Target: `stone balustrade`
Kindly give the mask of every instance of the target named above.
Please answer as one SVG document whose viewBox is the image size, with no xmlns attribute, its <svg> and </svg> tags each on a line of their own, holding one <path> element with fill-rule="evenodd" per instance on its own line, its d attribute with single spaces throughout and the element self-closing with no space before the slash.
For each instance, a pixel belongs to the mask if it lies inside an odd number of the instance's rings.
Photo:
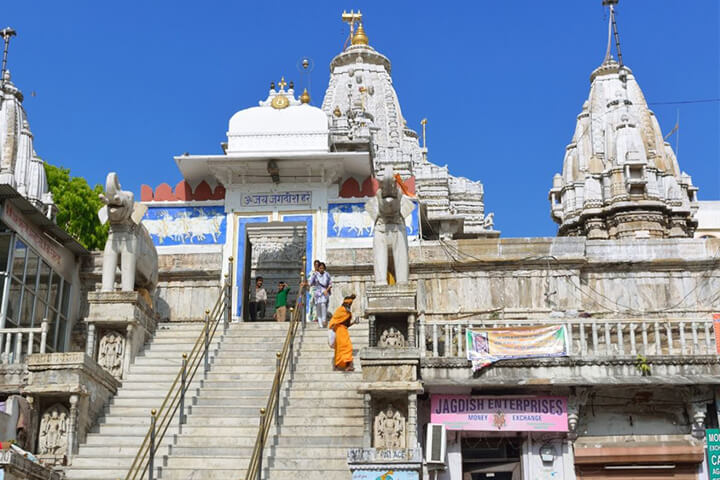
<svg viewBox="0 0 720 480">
<path fill-rule="evenodd" d="M 35 353 L 45 353 L 46 349 L 47 337 L 49 325 L 47 320 L 43 320 L 40 327 L 32 328 L 4 328 L 0 329 L 0 364 L 16 364 L 23 363 L 26 356 Z M 40 336 L 39 352 L 34 352 L 35 336 L 36 334 Z M 25 348 L 23 352 L 23 344 L 25 344 Z"/>
<path fill-rule="evenodd" d="M 465 336 L 467 329 L 480 329 L 561 324 L 565 326 L 568 340 L 568 353 L 570 357 L 607 359 L 622 356 L 697 356 L 718 355 L 712 318 L 652 319 L 630 318 L 622 319 L 568 318 L 556 319 L 551 318 L 545 321 L 537 320 L 510 320 L 506 321 L 473 319 L 453 321 L 432 321 L 419 324 L 421 338 L 426 338 L 425 349 L 420 345 L 421 355 L 428 357 L 455 357 L 465 358 L 467 354 Z"/>
</svg>

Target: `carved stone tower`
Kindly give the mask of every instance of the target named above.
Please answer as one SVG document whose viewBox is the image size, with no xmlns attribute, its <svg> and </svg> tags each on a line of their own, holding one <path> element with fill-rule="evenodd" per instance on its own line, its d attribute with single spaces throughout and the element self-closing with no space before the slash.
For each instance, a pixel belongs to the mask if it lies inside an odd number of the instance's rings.
<svg viewBox="0 0 720 480">
<path fill-rule="evenodd" d="M 590 94 L 577 118 L 576 128 L 571 142 L 566 148 L 562 173 L 555 175 L 549 197 L 551 204 L 551 216 L 559 225 L 558 236 L 586 236 L 591 239 L 692 237 L 697 224 L 693 216 L 697 209 L 696 188 L 692 183 L 690 176 L 680 170 L 675 154 L 663 137 L 658 121 L 648 106 L 641 90 L 631 70 L 622 63 L 622 57 L 619 53 L 617 62 L 610 53 L 610 36 L 605 60 L 590 76 Z M 615 18 L 611 9 L 611 22 Z"/>
</svg>

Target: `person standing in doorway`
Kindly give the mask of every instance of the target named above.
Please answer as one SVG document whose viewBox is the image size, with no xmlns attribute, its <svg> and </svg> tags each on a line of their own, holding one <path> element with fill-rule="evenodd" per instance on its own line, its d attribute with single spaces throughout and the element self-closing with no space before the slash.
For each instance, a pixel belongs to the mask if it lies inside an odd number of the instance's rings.
<svg viewBox="0 0 720 480">
<path fill-rule="evenodd" d="M 320 262 L 318 259 L 313 262 L 313 270 L 309 273 L 307 277 L 307 281 L 303 284 L 305 287 L 309 287 L 309 293 L 310 297 L 309 302 L 310 309 L 309 310 L 309 320 L 313 322 L 317 321 L 317 311 L 315 307 L 314 296 L 319 287 L 315 286 L 310 286 L 311 283 L 313 278 L 317 273 Z"/>
<path fill-rule="evenodd" d="M 250 320 L 252 321 L 263 320 L 265 316 L 267 297 L 267 293 L 263 286 L 264 278 L 260 276 L 255 279 L 256 281 L 255 286 L 249 291 L 249 306 Z"/>
<path fill-rule="evenodd" d="M 276 321 L 281 322 L 286 321 L 287 303 L 287 298 L 290 288 L 283 280 L 278 283 L 278 291 L 276 295 L 276 299 L 275 312 L 274 317 Z"/>
<path fill-rule="evenodd" d="M 332 287 L 332 283 L 330 275 L 326 270 L 326 266 L 323 262 L 319 262 L 318 269 L 312 276 L 309 283 L 311 287 L 316 287 L 315 291 L 312 298 L 317 314 L 317 321 L 321 328 L 325 328 L 327 324 L 327 309 Z"/>
</svg>

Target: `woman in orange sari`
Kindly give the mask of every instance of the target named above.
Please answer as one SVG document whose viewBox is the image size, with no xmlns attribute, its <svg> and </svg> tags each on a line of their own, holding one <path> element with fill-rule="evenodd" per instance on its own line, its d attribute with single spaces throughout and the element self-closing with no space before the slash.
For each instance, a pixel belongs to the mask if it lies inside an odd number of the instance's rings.
<svg viewBox="0 0 720 480">
<path fill-rule="evenodd" d="M 329 323 L 328 328 L 332 329 L 335 333 L 334 362 L 335 369 L 349 372 L 354 371 L 353 364 L 353 349 L 349 333 L 348 328 L 352 323 L 352 318 L 351 309 L 352 303 L 356 296 L 353 294 L 345 297 L 341 306 L 336 309 Z"/>
</svg>

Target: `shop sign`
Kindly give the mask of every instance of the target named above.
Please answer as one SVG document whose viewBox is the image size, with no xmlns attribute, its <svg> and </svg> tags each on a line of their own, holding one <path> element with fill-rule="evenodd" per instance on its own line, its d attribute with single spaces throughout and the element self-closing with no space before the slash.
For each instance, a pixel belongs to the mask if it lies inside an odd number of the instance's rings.
<svg viewBox="0 0 720 480">
<path fill-rule="evenodd" d="M 448 430 L 481 431 L 531 431 L 568 432 L 567 399 L 563 397 L 539 396 L 481 396 L 459 395 L 431 395 L 431 423 L 443 423 Z"/>
<path fill-rule="evenodd" d="M 720 480 L 720 429 L 706 429 L 706 438 L 708 462 L 708 480 Z"/>
<path fill-rule="evenodd" d="M 713 314 L 713 324 L 715 336 L 716 346 L 716 353 L 720 354 L 720 313 L 717 313 Z"/>
<path fill-rule="evenodd" d="M 540 357 L 567 356 L 568 352 L 566 328 L 562 325 L 542 325 L 538 326 L 513 327 L 466 330 L 467 357 L 472 363 L 474 372 L 499 360 Z"/>
<path fill-rule="evenodd" d="M 74 261 L 73 255 L 44 234 L 44 233 L 33 224 L 18 210 L 9 202 L 5 202 L 2 211 L 2 220 L 10 229 L 14 231 L 34 250 L 50 265 L 52 269 L 69 279 Z"/>
<path fill-rule="evenodd" d="M 418 472 L 412 471 L 384 470 L 357 470 L 352 472 L 352 480 L 419 480 L 419 476 Z"/>
</svg>

